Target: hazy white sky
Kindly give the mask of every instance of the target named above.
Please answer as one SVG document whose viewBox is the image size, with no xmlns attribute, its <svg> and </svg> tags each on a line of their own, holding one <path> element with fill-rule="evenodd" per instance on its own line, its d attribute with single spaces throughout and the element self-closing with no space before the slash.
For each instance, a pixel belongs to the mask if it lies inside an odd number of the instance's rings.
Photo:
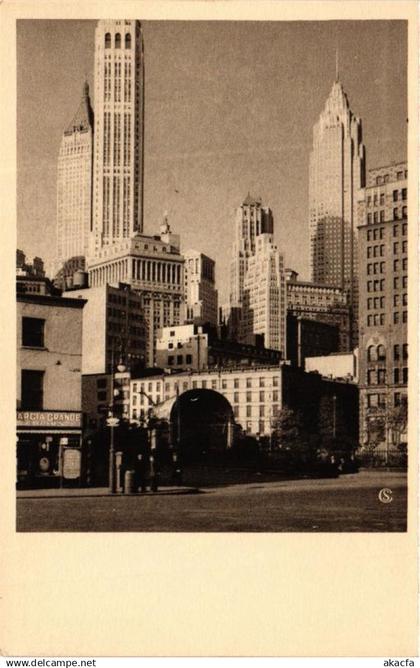
<svg viewBox="0 0 420 668">
<path fill-rule="evenodd" d="M 407 56 L 406 23 L 402 21 L 277 22 L 238 22 L 148 21 L 143 23 L 146 76 L 145 131 L 145 233 L 156 233 L 164 211 L 168 210 L 170 224 L 182 237 L 182 248 L 197 248 L 214 258 L 222 302 L 226 298 L 229 260 L 233 234 L 234 212 L 249 191 L 273 209 L 276 241 L 283 252 L 286 264 L 308 278 L 309 244 L 307 215 L 308 165 L 313 126 L 321 112 L 335 76 L 335 51 L 339 47 L 340 75 L 353 112 L 362 118 L 368 168 L 406 159 L 406 70 Z M 17 29 L 18 245 L 31 258 L 37 254 L 49 262 L 54 258 L 56 238 L 56 167 L 61 134 L 78 107 L 85 75 L 89 82 L 93 99 L 94 21 L 51 20 L 19 20 Z"/>
</svg>

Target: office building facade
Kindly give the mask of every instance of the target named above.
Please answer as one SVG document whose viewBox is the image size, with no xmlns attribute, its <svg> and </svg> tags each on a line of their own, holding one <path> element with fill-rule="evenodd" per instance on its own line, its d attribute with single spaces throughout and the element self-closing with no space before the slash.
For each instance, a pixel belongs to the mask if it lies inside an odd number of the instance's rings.
<svg viewBox="0 0 420 668">
<path fill-rule="evenodd" d="M 198 251 L 192 250 L 188 250 L 183 253 L 185 260 L 184 269 L 185 291 L 185 314 L 186 322 L 193 323 L 199 325 L 209 324 L 216 327 L 218 323 L 218 296 L 215 287 L 215 261 Z"/>
<path fill-rule="evenodd" d="M 81 101 L 75 115 L 63 134 L 60 147 L 58 161 L 57 186 L 57 270 L 70 258 L 76 256 L 86 256 L 89 249 L 89 238 L 91 230 L 92 204 L 92 169 L 93 147 L 93 113 L 89 96 L 89 85 L 85 82 Z"/>
<path fill-rule="evenodd" d="M 396 163 L 369 171 L 367 184 L 359 204 L 359 257 L 360 277 L 359 298 L 360 332 L 360 422 L 361 445 L 368 446 L 372 441 L 372 433 L 377 433 L 378 421 L 382 423 L 382 446 L 388 447 L 395 443 L 392 432 L 393 416 L 407 400 L 408 362 L 407 326 L 408 318 L 408 229 L 407 206 L 407 163 Z"/>
<path fill-rule="evenodd" d="M 147 348 L 147 329 L 143 309 L 143 302 L 140 296 L 126 284 L 118 283 L 114 285 L 108 284 L 96 287 L 84 288 L 78 288 L 62 293 L 65 298 L 86 299 L 86 303 L 83 319 L 83 357 L 82 368 L 83 374 L 102 374 L 115 372 L 117 364 L 123 364 L 127 367 L 143 368 L 146 364 Z"/>
<path fill-rule="evenodd" d="M 95 60 L 94 67 L 95 89 L 95 135 L 93 201 L 93 233 L 91 238 L 90 257 L 104 247 L 142 232 L 143 225 L 144 135 L 144 59 L 142 29 L 138 20 L 99 20 L 95 34 Z"/>
<path fill-rule="evenodd" d="M 351 330 L 349 297 L 348 292 L 338 287 L 330 285 L 316 284 L 311 282 L 298 280 L 298 273 L 287 268 L 286 273 L 287 315 L 327 324 L 338 328 L 339 337 L 338 350 L 344 352 L 349 351 L 351 346 Z"/>
<path fill-rule="evenodd" d="M 230 306 L 237 307 L 242 305 L 245 275 L 248 267 L 248 258 L 255 254 L 256 248 L 256 239 L 261 235 L 266 234 L 273 235 L 273 217 L 270 209 L 263 206 L 260 198 L 255 198 L 248 194 L 243 203 L 236 211 L 235 222 L 235 234 L 230 267 Z"/>
<path fill-rule="evenodd" d="M 242 300 L 242 309 L 240 329 L 240 340 L 245 343 L 255 344 L 260 337 L 264 347 L 274 350 L 282 351 L 284 358 L 286 354 L 286 293 L 283 257 L 273 243 L 271 234 L 264 233 L 257 236 L 255 240 L 255 252 L 247 260 L 247 268 L 244 276 Z"/>
<path fill-rule="evenodd" d="M 105 247 L 89 262 L 89 284 L 93 288 L 118 282 L 126 283 L 141 296 L 147 332 L 146 366 L 153 366 L 155 362 L 155 345 L 159 330 L 163 327 L 181 324 L 183 320 L 185 288 L 184 283 L 184 259 L 180 252 L 180 237 L 172 232 L 166 219 L 161 226 L 160 235 L 150 236 L 137 234 L 133 238 Z"/>
</svg>

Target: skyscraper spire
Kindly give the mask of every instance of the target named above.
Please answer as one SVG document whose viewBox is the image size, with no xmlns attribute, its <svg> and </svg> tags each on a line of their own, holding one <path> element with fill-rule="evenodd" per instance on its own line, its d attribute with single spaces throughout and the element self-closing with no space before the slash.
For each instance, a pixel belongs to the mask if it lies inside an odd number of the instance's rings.
<svg viewBox="0 0 420 668">
<path fill-rule="evenodd" d="M 335 81 L 338 82 L 339 80 L 339 51 L 337 46 L 336 49 L 336 72 Z"/>
</svg>

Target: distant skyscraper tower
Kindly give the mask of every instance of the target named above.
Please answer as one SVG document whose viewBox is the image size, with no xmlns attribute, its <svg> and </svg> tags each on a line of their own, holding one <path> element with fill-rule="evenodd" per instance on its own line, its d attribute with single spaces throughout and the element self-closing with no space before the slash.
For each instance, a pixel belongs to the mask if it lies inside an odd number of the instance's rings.
<svg viewBox="0 0 420 668">
<path fill-rule="evenodd" d="M 355 116 L 350 109 L 347 97 L 339 80 L 337 71 L 336 79 L 333 85 L 325 106 L 313 130 L 313 146 L 310 158 L 309 191 L 309 220 L 311 243 L 311 265 L 312 279 L 315 283 L 336 286 L 349 291 L 350 304 L 353 308 L 353 322 L 356 318 L 357 296 L 357 279 L 356 224 L 358 192 L 365 184 L 365 148 L 362 141 L 362 127 L 361 120 Z M 357 334 L 353 324 L 353 335 Z"/>
<path fill-rule="evenodd" d="M 92 198 L 92 163 L 93 141 L 93 114 L 89 97 L 89 85 L 85 83 L 83 89 L 83 95 L 77 111 L 72 121 L 64 132 L 61 143 L 58 161 L 57 192 L 57 258 L 58 268 L 62 266 L 65 261 L 74 256 L 85 256 L 88 252 L 88 245 L 91 226 Z"/>
<path fill-rule="evenodd" d="M 287 306 L 283 257 L 273 242 L 272 234 L 262 234 L 257 236 L 255 253 L 249 257 L 247 269 L 244 278 L 242 301 L 242 313 L 240 327 L 240 337 L 243 342 L 253 345 L 258 344 L 258 339 L 263 340 L 264 347 L 274 350 L 282 351 L 284 358 L 286 354 L 286 316 Z"/>
<path fill-rule="evenodd" d="M 95 36 L 95 127 L 93 209 L 93 234 L 91 240 L 91 255 L 95 255 L 102 247 L 130 237 L 137 232 L 141 234 L 143 226 L 143 170 L 144 138 L 144 60 L 142 31 L 138 20 L 100 20 L 97 25 Z"/>
<path fill-rule="evenodd" d="M 185 292 L 186 320 L 198 325 L 209 324 L 217 327 L 218 321 L 218 295 L 215 286 L 215 261 L 198 251 L 192 250 L 184 252 L 185 263 L 184 268 Z"/>
<path fill-rule="evenodd" d="M 267 207 L 263 207 L 260 199 L 253 198 L 249 194 L 242 205 L 236 210 L 235 229 L 235 235 L 230 270 L 230 303 L 231 307 L 241 306 L 243 294 L 244 277 L 247 269 L 248 262 L 248 258 L 255 254 L 256 248 L 256 238 L 263 233 L 273 234 L 273 219 L 271 210 Z"/>
</svg>

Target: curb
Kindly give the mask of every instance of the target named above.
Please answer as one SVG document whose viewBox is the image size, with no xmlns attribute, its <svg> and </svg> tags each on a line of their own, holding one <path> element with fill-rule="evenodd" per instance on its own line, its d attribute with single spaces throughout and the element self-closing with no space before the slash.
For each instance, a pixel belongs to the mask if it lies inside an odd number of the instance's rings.
<svg viewBox="0 0 420 668">
<path fill-rule="evenodd" d="M 185 495 L 198 494 L 203 492 L 198 488 L 189 488 L 191 489 L 175 490 L 159 490 L 155 492 L 148 491 L 146 492 L 136 492 L 128 493 L 118 492 L 114 493 L 80 494 L 40 494 L 24 495 L 17 493 L 16 498 L 19 499 L 55 499 L 106 498 L 115 498 L 136 497 L 157 496 L 180 495 Z"/>
</svg>

